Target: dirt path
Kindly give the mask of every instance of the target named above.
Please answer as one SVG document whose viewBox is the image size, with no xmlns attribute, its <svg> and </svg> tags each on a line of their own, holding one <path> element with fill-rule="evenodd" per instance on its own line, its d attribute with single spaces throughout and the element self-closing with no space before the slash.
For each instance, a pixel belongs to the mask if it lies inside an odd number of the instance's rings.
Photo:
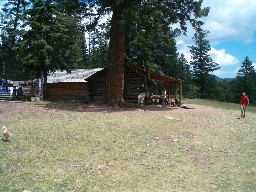
<svg viewBox="0 0 256 192">
<path fill-rule="evenodd" d="M 65 104 L 61 105 L 49 103 L 50 104 L 40 104 L 40 105 L 32 103 L 27 102 L 23 103 L 15 102 L 0 102 L 0 115 L 4 115 L 19 114 L 24 113 L 27 115 L 38 115 L 46 113 L 55 113 L 58 111 L 74 112 L 95 113 L 107 113 L 116 114 L 120 115 L 130 113 L 128 114 L 150 112 L 160 115 L 174 114 L 177 116 L 183 114 L 190 114 L 192 113 L 196 115 L 208 116 L 214 114 L 219 113 L 224 110 L 222 110 L 207 106 L 191 104 L 189 104 L 188 109 L 177 107 L 172 107 L 164 105 L 163 106 L 159 105 L 147 105 L 140 107 L 136 106 L 135 104 L 133 108 L 125 108 L 111 107 L 103 105 L 87 104 L 69 104 L 65 105 Z"/>
</svg>

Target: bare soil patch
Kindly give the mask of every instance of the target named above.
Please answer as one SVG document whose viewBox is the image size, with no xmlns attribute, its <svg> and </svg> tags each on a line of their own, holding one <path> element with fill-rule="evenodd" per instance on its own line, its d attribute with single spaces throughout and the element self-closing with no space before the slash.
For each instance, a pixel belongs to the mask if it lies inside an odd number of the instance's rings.
<svg viewBox="0 0 256 192">
<path fill-rule="evenodd" d="M 171 113 L 169 112 L 173 112 L 176 114 L 200 114 L 206 116 L 210 115 L 216 112 L 216 109 L 211 107 L 193 104 L 189 104 L 188 109 L 177 107 L 172 107 L 164 105 L 148 105 L 142 106 L 132 105 L 134 106 L 129 108 L 124 106 L 123 108 L 97 104 L 91 103 L 93 104 L 65 104 L 61 105 L 52 103 L 42 104 L 37 104 L 29 102 L 0 102 L 0 115 L 22 114 L 31 115 L 40 115 L 46 113 L 53 113 L 59 110 L 70 112 L 76 112 L 99 113 L 110 113 L 114 115 L 118 115 L 130 113 L 135 113 L 152 112 L 161 115 L 165 115 Z"/>
<path fill-rule="evenodd" d="M 29 115 L 41 114 L 51 112 L 55 112 L 61 110 L 61 111 L 74 112 L 79 112 L 100 113 L 105 113 L 126 112 L 135 111 L 139 108 L 134 107 L 132 108 L 126 108 L 112 107 L 104 105 L 94 104 L 71 104 L 67 103 L 67 104 L 52 103 L 40 104 L 29 102 L 13 102 L 3 101 L 1 102 L 0 103 L 0 114 L 3 115 L 9 115 L 14 114 L 21 113 Z"/>
</svg>

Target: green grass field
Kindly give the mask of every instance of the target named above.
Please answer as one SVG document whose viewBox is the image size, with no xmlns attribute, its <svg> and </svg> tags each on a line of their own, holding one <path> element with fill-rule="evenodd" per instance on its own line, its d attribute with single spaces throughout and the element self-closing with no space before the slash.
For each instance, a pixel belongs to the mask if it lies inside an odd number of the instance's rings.
<svg viewBox="0 0 256 192">
<path fill-rule="evenodd" d="M 147 192 L 163 191 L 188 192 L 235 191 L 247 192 L 256 190 L 256 140 L 255 109 L 249 106 L 246 118 L 242 119 L 235 119 L 240 114 L 238 105 L 221 103 L 203 100 L 187 100 L 188 105 L 196 104 L 205 105 L 194 109 L 176 109 L 161 111 L 148 110 L 128 111 L 122 110 L 89 112 L 84 105 L 84 111 L 74 111 L 72 105 L 44 103 L 38 105 L 25 103 L 15 104 L 0 103 L 0 122 L 10 128 L 11 142 L 0 141 L 0 192 L 21 192 L 26 190 L 32 192 L 49 192 L 118 191 L 134 191 Z"/>
<path fill-rule="evenodd" d="M 186 100 L 188 103 L 192 103 L 202 105 L 211 106 L 217 108 L 225 109 L 230 110 L 235 110 L 239 109 L 239 104 L 231 103 L 221 102 L 209 100 L 203 99 L 190 99 Z M 248 107 L 248 111 L 253 112 L 251 113 L 256 113 L 256 107 L 254 106 L 249 105 Z"/>
</svg>

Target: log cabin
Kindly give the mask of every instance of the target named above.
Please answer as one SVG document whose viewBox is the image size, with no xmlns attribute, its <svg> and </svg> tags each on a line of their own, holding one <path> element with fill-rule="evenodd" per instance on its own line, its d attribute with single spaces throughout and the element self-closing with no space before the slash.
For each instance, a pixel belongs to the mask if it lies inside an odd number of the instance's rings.
<svg viewBox="0 0 256 192">
<path fill-rule="evenodd" d="M 143 82 L 146 86 L 151 96 L 158 96 L 166 99 L 167 102 L 169 102 L 173 99 L 174 100 L 178 100 L 178 106 L 181 102 L 182 92 L 182 81 L 178 79 L 160 74 L 153 71 L 141 69 L 141 68 L 131 65 L 125 65 L 124 70 L 124 88 L 123 97 L 126 102 L 133 103 L 137 103 L 138 97 L 140 93 L 138 89 Z M 88 96 L 91 102 L 94 102 L 103 99 L 105 92 L 105 88 L 106 76 L 107 68 L 104 68 L 85 79 L 88 84 Z"/>
<path fill-rule="evenodd" d="M 94 102 L 104 99 L 107 67 L 104 68 L 92 69 L 82 69 L 74 70 L 70 73 L 64 72 L 57 72 L 50 74 L 48 78 L 47 91 L 47 100 L 68 100 L 70 101 L 75 100 L 85 102 Z M 145 70 L 135 66 L 131 65 L 125 65 L 124 70 L 124 88 L 123 97 L 126 102 L 133 103 L 137 103 L 138 97 L 140 93 L 139 88 L 142 83 L 146 85 L 149 92 L 158 102 L 160 97 L 165 99 L 169 104 L 171 101 L 178 100 L 179 105 L 181 103 L 182 91 L 182 81 L 173 77 L 166 76 L 149 70 Z"/>
</svg>

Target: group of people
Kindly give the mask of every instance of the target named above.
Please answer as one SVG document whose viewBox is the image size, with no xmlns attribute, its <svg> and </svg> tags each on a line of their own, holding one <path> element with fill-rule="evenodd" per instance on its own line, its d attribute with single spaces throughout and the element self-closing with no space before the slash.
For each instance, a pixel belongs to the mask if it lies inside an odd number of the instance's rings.
<svg viewBox="0 0 256 192">
<path fill-rule="evenodd" d="M 249 105 L 249 99 L 245 92 L 243 92 L 241 98 L 240 98 L 241 114 L 241 118 L 245 118 L 246 107 Z M 147 88 L 143 82 L 142 84 L 139 91 L 140 91 L 140 93 L 138 97 L 138 103 L 139 105 L 143 105 L 145 101 L 146 96 L 149 94 L 149 93 L 147 89 Z"/>
<path fill-rule="evenodd" d="M 161 104 L 163 103 L 168 104 L 168 102 L 165 94 L 164 92 L 163 96 L 161 95 L 155 95 L 151 92 L 149 92 L 147 87 L 145 83 L 142 83 L 137 89 L 137 90 L 140 94 L 138 96 L 138 105 L 143 106 L 141 105 L 148 104 Z M 176 98 L 175 101 L 174 100 L 173 105 L 178 106 L 179 104 L 179 102 Z"/>
</svg>

